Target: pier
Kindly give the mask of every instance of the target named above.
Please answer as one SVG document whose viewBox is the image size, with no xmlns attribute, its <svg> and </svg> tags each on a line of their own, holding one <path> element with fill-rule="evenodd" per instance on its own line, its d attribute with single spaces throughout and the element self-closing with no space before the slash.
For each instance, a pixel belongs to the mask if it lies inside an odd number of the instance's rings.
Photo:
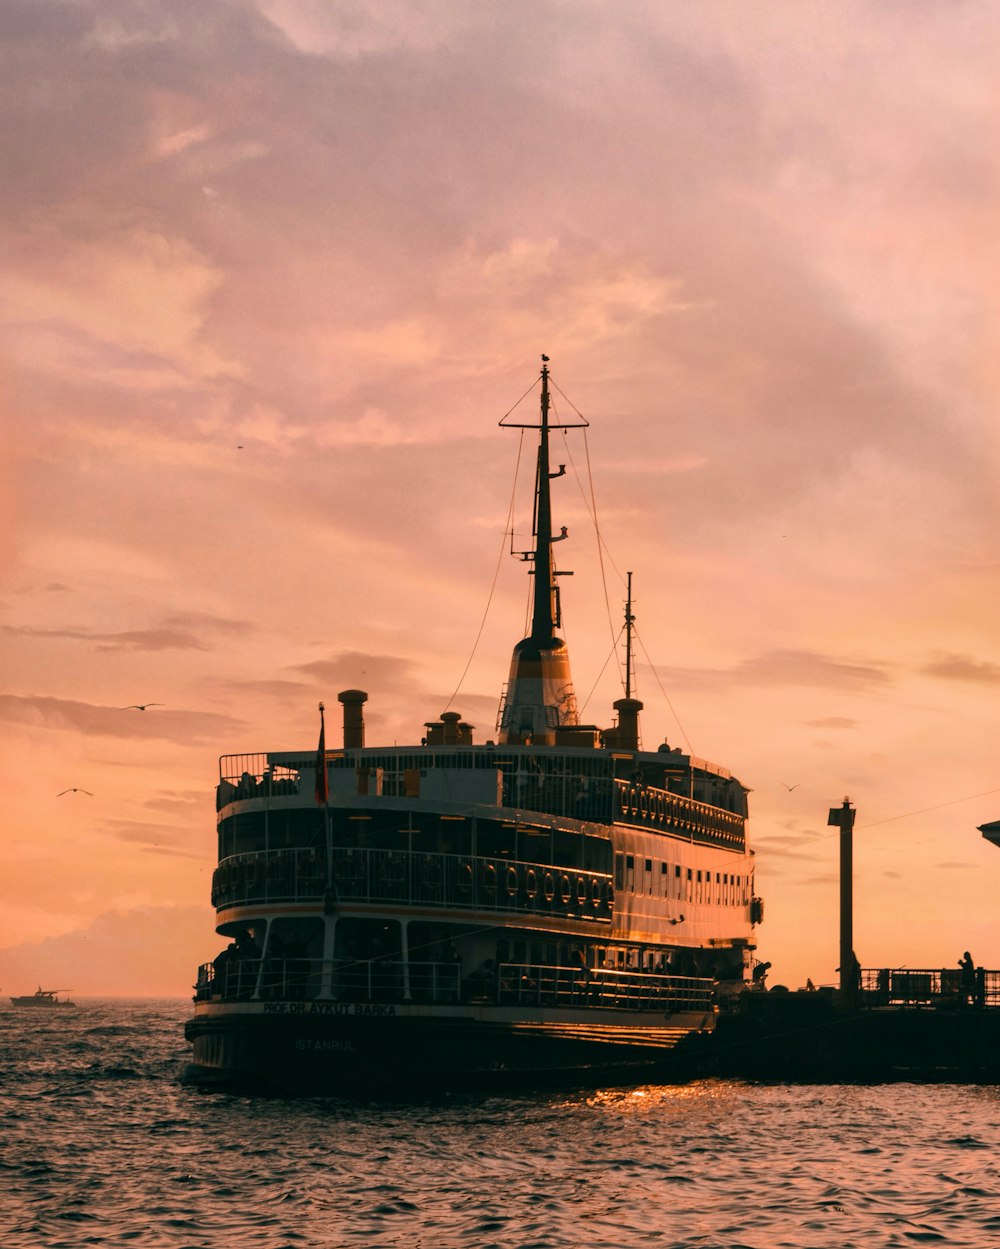
<svg viewBox="0 0 1000 1249">
<path fill-rule="evenodd" d="M 861 969 L 856 1005 L 845 1006 L 834 990 L 745 992 L 730 1011 L 720 1015 L 715 1031 L 695 1039 L 688 1055 L 698 1075 L 789 1082 L 835 1082 L 940 1081 L 993 1083 L 1000 1080 L 1000 970 L 977 969 L 973 985 L 963 985 L 959 969 Z"/>
</svg>

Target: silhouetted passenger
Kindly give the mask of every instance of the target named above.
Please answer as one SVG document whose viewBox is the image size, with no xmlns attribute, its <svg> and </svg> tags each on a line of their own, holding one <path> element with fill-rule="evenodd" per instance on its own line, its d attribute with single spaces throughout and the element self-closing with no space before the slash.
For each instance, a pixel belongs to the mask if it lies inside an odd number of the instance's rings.
<svg viewBox="0 0 1000 1249">
<path fill-rule="evenodd" d="M 976 971 L 974 961 L 969 951 L 965 951 L 958 963 L 960 970 L 960 997 L 961 1005 L 966 1006 L 974 999 L 976 988 Z"/>
<path fill-rule="evenodd" d="M 217 955 L 213 962 L 214 982 L 215 991 L 224 997 L 228 995 L 228 981 L 231 968 L 238 956 L 238 950 L 235 942 L 231 942 L 226 948 Z"/>
<path fill-rule="evenodd" d="M 217 810 L 221 810 L 223 807 L 234 799 L 237 793 L 237 787 L 233 785 L 229 780 L 221 779 L 217 787 L 217 793 L 216 804 Z"/>
</svg>

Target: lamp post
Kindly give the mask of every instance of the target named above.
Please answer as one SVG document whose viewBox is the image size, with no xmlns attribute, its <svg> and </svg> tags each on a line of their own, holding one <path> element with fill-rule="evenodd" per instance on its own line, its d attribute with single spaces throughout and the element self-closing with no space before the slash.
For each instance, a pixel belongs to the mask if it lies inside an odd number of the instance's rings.
<svg viewBox="0 0 1000 1249">
<path fill-rule="evenodd" d="M 856 812 L 846 796 L 840 808 L 829 809 L 828 825 L 840 827 L 840 985 L 839 994 L 841 1005 L 851 1008 L 857 1004 L 860 968 L 854 954 L 853 941 L 853 829 Z"/>
</svg>

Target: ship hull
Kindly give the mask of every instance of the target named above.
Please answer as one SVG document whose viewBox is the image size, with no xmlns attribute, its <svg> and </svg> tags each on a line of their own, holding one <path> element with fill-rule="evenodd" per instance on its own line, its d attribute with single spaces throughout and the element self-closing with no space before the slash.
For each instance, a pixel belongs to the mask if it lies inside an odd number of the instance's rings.
<svg viewBox="0 0 1000 1249">
<path fill-rule="evenodd" d="M 433 1014 L 403 1005 L 304 1003 L 293 1014 L 209 1007 L 185 1026 L 194 1058 L 184 1074 L 185 1083 L 221 1087 L 242 1087 L 280 1095 L 364 1098 L 404 1094 L 410 1096 L 449 1091 L 626 1083 L 683 1074 L 685 1045 L 693 1037 L 713 1029 L 716 1016 L 709 1012 L 655 1017 L 637 1012 L 550 1010 L 534 1014 L 496 1009 L 461 1008 Z"/>
<path fill-rule="evenodd" d="M 14 996 L 10 998 L 12 1005 L 17 1008 L 49 1011 L 48 1010 L 64 1008 L 74 1008 L 76 1003 L 68 1001 L 45 1001 L 39 1000 L 32 996 L 19 998 Z"/>
</svg>

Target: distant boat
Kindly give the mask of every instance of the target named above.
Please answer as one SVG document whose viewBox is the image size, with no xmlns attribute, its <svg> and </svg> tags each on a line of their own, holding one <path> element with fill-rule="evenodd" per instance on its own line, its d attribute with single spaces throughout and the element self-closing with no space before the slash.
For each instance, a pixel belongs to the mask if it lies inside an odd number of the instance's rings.
<svg viewBox="0 0 1000 1249">
<path fill-rule="evenodd" d="M 75 1007 L 75 1003 L 67 999 L 59 1000 L 56 994 L 67 990 L 44 990 L 39 986 L 33 995 L 11 996 L 10 1001 L 16 1007 L 22 1007 L 46 1009 L 61 1007 Z"/>
</svg>

